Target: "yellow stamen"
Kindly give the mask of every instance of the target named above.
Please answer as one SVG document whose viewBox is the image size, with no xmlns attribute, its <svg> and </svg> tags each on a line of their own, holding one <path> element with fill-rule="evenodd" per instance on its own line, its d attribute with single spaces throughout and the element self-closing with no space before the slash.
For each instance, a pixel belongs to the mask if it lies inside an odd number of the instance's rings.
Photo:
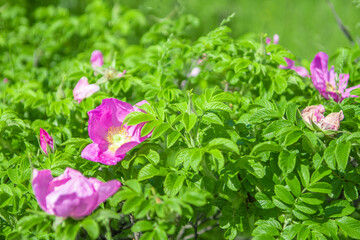
<svg viewBox="0 0 360 240">
<path fill-rule="evenodd" d="M 118 148 L 131 140 L 131 137 L 123 126 L 121 127 L 113 127 L 113 126 L 109 128 L 107 135 L 107 140 L 109 144 L 108 150 L 112 152 L 113 153 L 115 153 Z"/>
</svg>

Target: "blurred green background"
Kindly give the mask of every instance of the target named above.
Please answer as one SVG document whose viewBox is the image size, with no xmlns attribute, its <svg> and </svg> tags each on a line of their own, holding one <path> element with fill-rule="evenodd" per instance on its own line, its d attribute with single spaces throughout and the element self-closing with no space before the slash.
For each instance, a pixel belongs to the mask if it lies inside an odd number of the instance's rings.
<svg viewBox="0 0 360 240">
<path fill-rule="evenodd" d="M 159 21 L 166 17 L 175 18 L 183 14 L 190 14 L 196 16 L 199 20 L 199 27 L 192 32 L 193 39 L 205 34 L 216 26 L 218 26 L 223 19 L 233 13 L 237 13 L 229 24 L 233 31 L 232 33 L 235 38 L 248 33 L 260 34 L 258 33 L 267 33 L 271 36 L 276 33 L 280 35 L 280 44 L 286 47 L 294 53 L 297 57 L 304 58 L 311 60 L 317 52 L 322 51 L 333 54 L 337 48 L 351 46 L 351 44 L 341 31 L 332 12 L 327 0 L 300 0 L 296 1 L 290 0 L 118 0 L 103 0 L 111 6 L 117 3 L 129 8 L 137 9 L 144 13 L 150 26 L 152 22 Z M 337 13 L 356 41 L 359 41 L 360 31 L 360 0 L 331 0 L 335 8 Z M 40 6 L 52 5 L 59 6 L 69 9 L 70 13 L 74 15 L 78 15 L 83 13 L 86 5 L 93 0 L 35 0 L 21 1 L 15 0 L 10 2 L 12 4 L 16 3 L 27 7 L 27 16 L 31 19 L 33 11 Z"/>
</svg>

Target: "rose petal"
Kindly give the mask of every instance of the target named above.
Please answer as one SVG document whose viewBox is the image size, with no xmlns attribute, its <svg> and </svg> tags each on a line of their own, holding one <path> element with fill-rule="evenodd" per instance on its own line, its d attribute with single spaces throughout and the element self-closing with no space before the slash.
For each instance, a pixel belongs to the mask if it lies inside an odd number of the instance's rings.
<svg viewBox="0 0 360 240">
<path fill-rule="evenodd" d="M 43 170 L 39 171 L 35 169 L 34 168 L 33 173 L 32 186 L 34 193 L 39 205 L 44 211 L 50 213 L 51 215 L 52 211 L 46 207 L 46 196 L 48 195 L 49 191 L 49 185 L 53 178 L 50 170 Z"/>
</svg>

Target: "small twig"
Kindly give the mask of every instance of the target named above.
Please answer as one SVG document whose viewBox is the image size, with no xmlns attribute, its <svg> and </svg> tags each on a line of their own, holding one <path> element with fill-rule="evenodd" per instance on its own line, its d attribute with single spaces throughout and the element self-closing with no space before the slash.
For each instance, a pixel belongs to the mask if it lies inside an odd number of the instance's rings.
<svg viewBox="0 0 360 240">
<path fill-rule="evenodd" d="M 140 232 L 134 232 L 134 238 L 135 240 L 139 240 L 140 234 Z M 129 214 L 130 220 L 130 222 L 134 225 L 135 224 L 134 220 L 134 216 L 131 214 Z"/>
<path fill-rule="evenodd" d="M 354 41 L 350 33 L 342 22 L 335 9 L 334 6 L 330 0 L 327 0 L 328 4 L 330 7 L 332 11 L 334 16 L 335 16 L 337 23 L 340 28 L 340 30 L 344 33 L 347 38 L 351 43 L 352 44 L 354 44 Z"/>
<path fill-rule="evenodd" d="M 208 231 L 209 231 L 214 228 L 218 226 L 218 224 L 216 224 L 214 225 L 208 226 L 199 231 L 194 233 L 195 234 L 191 234 L 183 238 L 184 240 L 193 239 L 197 239 L 197 236 L 202 234 Z"/>
<path fill-rule="evenodd" d="M 228 81 L 225 81 L 225 85 L 224 92 L 227 92 L 228 90 L 229 85 Z"/>
<path fill-rule="evenodd" d="M 192 226 L 188 224 L 188 225 L 183 226 L 177 235 L 176 240 L 178 240 L 182 239 L 182 237 L 186 229 L 192 228 Z"/>
</svg>

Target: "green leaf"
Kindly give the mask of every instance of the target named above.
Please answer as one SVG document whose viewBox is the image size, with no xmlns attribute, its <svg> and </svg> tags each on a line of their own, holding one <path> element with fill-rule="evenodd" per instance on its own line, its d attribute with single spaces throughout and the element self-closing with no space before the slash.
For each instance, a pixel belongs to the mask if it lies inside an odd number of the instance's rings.
<svg viewBox="0 0 360 240">
<path fill-rule="evenodd" d="M 232 111 L 230 107 L 227 105 L 221 102 L 209 102 L 211 103 L 206 103 L 204 107 L 206 111 L 207 110 L 216 110 L 230 112 Z"/>
<path fill-rule="evenodd" d="M 349 142 L 340 141 L 337 145 L 335 151 L 335 156 L 338 167 L 340 171 L 345 171 L 345 169 L 347 165 L 349 156 L 351 149 L 351 143 Z"/>
<path fill-rule="evenodd" d="M 293 209 L 292 212 L 294 216 L 300 220 L 305 220 L 309 219 L 309 216 L 306 214 L 296 209 Z"/>
<path fill-rule="evenodd" d="M 317 183 L 313 183 L 308 187 L 307 188 L 308 190 L 312 192 L 323 193 L 330 194 L 332 192 L 332 188 L 331 184 L 330 184 L 326 182 L 315 182 Z"/>
<path fill-rule="evenodd" d="M 122 213 L 125 214 L 129 214 L 136 211 L 141 204 L 144 200 L 143 197 L 137 197 L 130 199 L 126 201 L 125 202 L 122 208 Z"/>
<path fill-rule="evenodd" d="M 181 189 L 183 185 L 185 178 L 183 175 L 178 175 L 174 173 L 169 173 L 165 179 L 164 184 L 164 192 L 169 196 L 175 196 Z"/>
<path fill-rule="evenodd" d="M 156 118 L 152 115 L 138 111 L 135 111 L 130 113 L 125 117 L 124 122 L 125 123 L 129 126 L 136 125 L 143 122 L 147 122 L 149 121 L 156 120 Z"/>
<path fill-rule="evenodd" d="M 75 239 L 79 230 L 80 230 L 80 226 L 79 223 L 75 223 L 77 224 L 67 224 L 65 229 L 64 234 L 65 239 L 70 240 Z"/>
<path fill-rule="evenodd" d="M 294 103 L 288 103 L 288 105 L 286 107 L 286 116 L 288 120 L 292 123 L 295 123 L 296 121 L 296 117 L 298 108 L 296 104 Z"/>
<path fill-rule="evenodd" d="M 216 114 L 211 112 L 207 112 L 207 113 L 203 115 L 202 119 L 203 121 L 215 124 L 220 124 L 218 125 L 224 126 L 223 122 Z"/>
<path fill-rule="evenodd" d="M 172 146 L 174 145 L 181 135 L 179 132 L 174 132 L 176 131 L 172 132 L 169 135 L 168 133 L 167 140 L 167 147 L 168 149 Z"/>
<path fill-rule="evenodd" d="M 355 207 L 351 206 L 349 202 L 346 200 L 338 200 L 331 202 L 327 207 L 326 205 L 324 212 L 324 216 L 327 218 L 336 218 L 350 215 L 355 211 Z"/>
<path fill-rule="evenodd" d="M 166 123 L 164 123 L 160 125 L 155 128 L 152 134 L 151 138 L 155 139 L 159 137 L 171 127 L 170 124 Z"/>
<path fill-rule="evenodd" d="M 344 182 L 344 195 L 347 200 L 350 201 L 350 202 L 355 200 L 358 199 L 359 196 L 358 191 L 354 183 L 348 182 Z"/>
<path fill-rule="evenodd" d="M 255 155 L 259 153 L 267 151 L 278 152 L 282 151 L 282 147 L 281 147 L 277 144 L 274 142 L 269 141 L 267 142 L 263 142 L 258 144 L 252 149 L 251 154 L 251 155 Z"/>
<path fill-rule="evenodd" d="M 283 130 L 284 128 L 289 127 L 293 124 L 287 120 L 278 120 L 270 123 L 263 132 L 263 137 L 269 139 L 275 137 L 279 131 Z"/>
<path fill-rule="evenodd" d="M 96 221 L 95 221 L 91 218 L 89 217 L 85 219 L 81 222 L 81 227 L 83 227 L 87 232 L 92 239 L 94 239 L 98 238 L 100 232 L 99 227 Z"/>
<path fill-rule="evenodd" d="M 157 165 L 160 162 L 160 158 L 159 154 L 155 151 L 151 149 L 150 148 L 149 152 L 146 157 L 147 157 L 147 158 L 153 165 Z"/>
<path fill-rule="evenodd" d="M 223 169 L 225 162 L 225 160 L 223 154 L 217 149 L 212 149 L 207 152 L 210 153 L 214 158 L 215 160 L 216 158 L 217 166 L 217 170 L 220 171 Z"/>
<path fill-rule="evenodd" d="M 298 202 L 295 204 L 295 208 L 300 211 L 306 214 L 312 214 L 316 213 L 317 209 L 317 206 L 313 205 L 312 207 L 312 205 L 308 205 L 302 202 Z"/>
<path fill-rule="evenodd" d="M 273 226 L 264 224 L 265 225 L 259 225 L 253 230 L 252 235 L 255 236 L 263 235 L 274 236 L 278 236 L 279 234 L 279 232 L 277 228 Z"/>
<path fill-rule="evenodd" d="M 336 170 L 335 150 L 336 148 L 336 140 L 332 140 L 334 141 L 331 141 L 327 148 L 325 149 L 324 154 L 324 159 L 330 169 L 335 170 Z"/>
<path fill-rule="evenodd" d="M 19 178 L 18 169 L 7 169 L 7 172 L 10 179 L 14 184 L 18 184 L 20 183 L 19 180 L 20 180 Z"/>
<path fill-rule="evenodd" d="M 294 198 L 292 194 L 283 186 L 281 185 L 276 185 L 274 191 L 275 189 L 275 193 L 278 198 L 285 203 L 290 204 L 294 204 L 295 199 Z"/>
<path fill-rule="evenodd" d="M 190 162 L 190 164 L 192 168 L 194 171 L 198 171 L 198 168 L 202 160 L 204 152 L 204 149 L 200 148 L 199 148 L 192 149 L 191 159 L 186 159 L 186 161 Z"/>
<path fill-rule="evenodd" d="M 34 215 L 30 215 L 22 218 L 18 221 L 17 220 L 16 226 L 19 231 L 23 231 L 31 229 L 34 226 L 44 221 L 44 220 L 43 216 Z"/>
<path fill-rule="evenodd" d="M 336 223 L 343 231 L 345 233 L 350 237 L 356 239 L 360 239 L 360 221 L 350 217 L 348 217 L 346 216 L 336 220 Z"/>
<path fill-rule="evenodd" d="M 194 189 L 187 188 L 183 194 L 180 197 L 181 200 L 187 203 L 200 207 L 205 205 L 207 201 L 206 199 L 209 194 L 207 192 Z"/>
<path fill-rule="evenodd" d="M 271 109 L 265 108 L 257 110 L 251 117 L 250 120 L 251 123 L 259 123 L 264 121 L 267 120 L 274 118 L 280 118 L 281 116 L 281 115 L 278 111 Z"/>
<path fill-rule="evenodd" d="M 281 94 L 285 91 L 287 87 L 287 83 L 286 79 L 282 76 L 281 75 L 277 75 L 274 80 L 273 83 L 274 81 L 274 89 L 277 94 Z"/>
<path fill-rule="evenodd" d="M 166 175 L 166 171 L 161 171 L 161 167 L 160 169 L 158 169 L 151 164 L 146 164 L 139 172 L 138 177 L 138 181 L 141 181 L 152 178 L 155 176 L 161 176 Z"/>
<path fill-rule="evenodd" d="M 302 196 L 298 198 L 305 203 L 313 205 L 318 205 L 323 203 L 325 198 L 323 194 L 313 193 L 305 193 L 301 195 Z"/>
<path fill-rule="evenodd" d="M 184 165 L 185 170 L 188 170 L 190 166 L 190 162 L 189 159 L 191 159 L 192 155 L 193 149 L 186 149 L 188 148 L 181 150 L 177 155 L 176 157 L 175 164 L 177 166 L 181 164 L 185 164 Z"/>
<path fill-rule="evenodd" d="M 241 70 L 247 68 L 251 63 L 252 62 L 247 59 L 242 58 L 238 58 L 234 60 L 233 60 L 232 64 L 235 64 L 234 70 L 236 74 L 237 73 L 241 71 Z"/>
<path fill-rule="evenodd" d="M 291 153 L 287 151 L 283 151 L 279 154 L 278 161 L 279 167 L 285 175 L 292 172 L 294 169 L 296 164 L 296 160 L 297 152 L 291 152 Z"/>
<path fill-rule="evenodd" d="M 274 196 L 273 195 L 272 200 L 275 206 L 281 209 L 290 211 L 291 209 L 291 208 L 281 201 L 279 197 Z"/>
<path fill-rule="evenodd" d="M 299 197 L 301 194 L 301 186 L 299 181 L 295 174 L 289 174 L 285 179 L 287 184 L 290 188 L 291 192 L 295 195 L 293 196 Z"/>
<path fill-rule="evenodd" d="M 228 102 L 235 102 L 236 100 L 236 99 L 232 93 L 228 92 L 222 92 L 216 95 L 211 98 L 211 101 Z"/>
<path fill-rule="evenodd" d="M 322 167 L 320 168 L 313 173 L 311 177 L 311 183 L 314 183 L 320 180 L 324 177 L 332 173 L 332 170 L 331 170 L 326 167 Z"/>
<path fill-rule="evenodd" d="M 151 121 L 145 124 L 141 130 L 141 137 L 143 137 L 149 134 L 153 129 L 161 124 L 161 121 L 157 120 L 152 120 L 154 121 Z"/>
<path fill-rule="evenodd" d="M 263 209 L 270 209 L 275 207 L 274 203 L 272 201 L 265 193 L 261 192 L 257 192 L 255 195 L 256 203 L 257 204 Z"/>
<path fill-rule="evenodd" d="M 153 223 L 149 222 L 151 221 L 143 220 L 139 220 L 141 221 L 137 221 L 131 228 L 132 232 L 142 232 L 146 231 L 153 230 L 154 226 L 153 228 Z"/>
<path fill-rule="evenodd" d="M 207 148 L 212 149 L 222 149 L 235 152 L 235 153 L 239 154 L 239 150 L 237 145 L 232 141 L 228 139 L 224 138 L 215 138 L 208 143 Z"/>
<path fill-rule="evenodd" d="M 184 113 L 183 116 L 183 120 L 182 118 L 186 131 L 188 132 L 194 127 L 197 120 L 197 116 L 193 113 L 192 113 L 189 115 L 188 113 Z"/>
<path fill-rule="evenodd" d="M 79 148 L 85 144 L 90 144 L 92 142 L 91 139 L 87 138 L 89 139 L 79 138 L 72 138 L 68 140 L 67 141 L 62 143 L 61 146 L 67 145 L 71 145 L 71 146 Z"/>
<path fill-rule="evenodd" d="M 293 144 L 297 142 L 303 135 L 303 132 L 299 130 L 295 131 L 292 131 L 287 134 L 285 138 L 284 146 L 288 146 Z"/>
<path fill-rule="evenodd" d="M 305 165 L 301 165 L 299 170 L 298 171 L 300 178 L 301 181 L 303 186 L 307 187 L 309 184 L 310 180 L 310 176 L 309 167 Z"/>
</svg>

